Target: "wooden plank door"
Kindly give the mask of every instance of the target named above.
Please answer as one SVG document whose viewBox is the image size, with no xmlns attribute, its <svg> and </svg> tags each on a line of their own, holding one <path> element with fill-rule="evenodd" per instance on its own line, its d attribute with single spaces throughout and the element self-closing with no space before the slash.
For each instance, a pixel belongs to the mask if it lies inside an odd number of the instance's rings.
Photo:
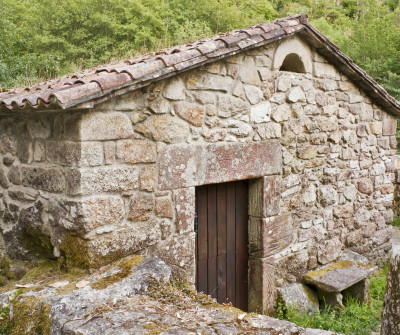
<svg viewBox="0 0 400 335">
<path fill-rule="evenodd" d="M 239 181 L 227 183 L 201 186 L 196 188 L 196 268 L 196 290 L 210 295 L 220 303 L 230 302 L 235 306 L 247 312 L 248 299 L 248 181 Z"/>
</svg>

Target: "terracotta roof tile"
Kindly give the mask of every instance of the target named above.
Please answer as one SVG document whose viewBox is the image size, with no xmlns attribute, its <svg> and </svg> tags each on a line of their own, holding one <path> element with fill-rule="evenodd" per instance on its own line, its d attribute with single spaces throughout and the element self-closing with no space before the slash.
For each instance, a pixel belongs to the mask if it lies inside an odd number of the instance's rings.
<svg viewBox="0 0 400 335">
<path fill-rule="evenodd" d="M 164 78 L 214 61 L 237 53 L 243 50 L 249 49 L 275 41 L 297 33 L 348 76 L 352 80 L 356 82 L 380 104 L 390 112 L 400 115 L 400 104 L 348 57 L 341 52 L 338 47 L 307 22 L 307 17 L 304 13 L 290 17 L 279 19 L 269 23 L 259 24 L 245 29 L 241 29 L 193 42 L 114 63 L 83 71 L 39 84 L 24 88 L 19 88 L 0 93 L 0 110 L 4 112 L 26 109 L 62 108 L 78 107 L 83 103 L 91 101 L 94 103 L 102 101 L 145 85 L 149 81 Z"/>
</svg>

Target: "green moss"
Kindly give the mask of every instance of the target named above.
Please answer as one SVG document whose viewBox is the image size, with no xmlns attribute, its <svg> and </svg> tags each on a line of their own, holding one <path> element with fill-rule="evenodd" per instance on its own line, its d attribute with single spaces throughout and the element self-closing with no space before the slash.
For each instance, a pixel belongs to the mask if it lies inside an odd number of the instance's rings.
<svg viewBox="0 0 400 335">
<path fill-rule="evenodd" d="M 143 261 L 143 257 L 136 255 L 131 256 L 120 260 L 116 265 L 120 270 L 113 274 L 102 278 L 95 282 L 91 284 L 91 287 L 98 290 L 107 288 L 110 285 L 116 283 L 132 274 L 133 270 L 132 269 Z"/>
<path fill-rule="evenodd" d="M 302 288 L 305 293 L 310 301 L 317 305 L 319 305 L 319 301 L 317 296 L 314 293 L 313 295 L 311 289 L 303 285 Z"/>
<path fill-rule="evenodd" d="M 81 268 L 89 268 L 91 265 L 90 252 L 89 254 L 88 242 L 78 236 L 72 234 L 68 234 L 62 239 L 61 248 L 60 246 L 61 251 L 65 254 L 66 260 L 67 269 L 76 267 Z"/>
<path fill-rule="evenodd" d="M 50 236 L 45 235 L 38 230 L 30 229 L 29 230 L 25 229 L 22 233 L 20 237 L 22 245 L 33 254 L 40 257 L 49 258 L 54 258 L 53 253 L 53 246 L 50 239 Z"/>
<path fill-rule="evenodd" d="M 141 326 L 147 330 L 146 334 L 151 335 L 156 335 L 161 333 L 169 329 L 170 327 L 165 326 L 161 321 L 154 321 L 141 325 Z"/>
<path fill-rule="evenodd" d="M 50 306 L 45 302 L 38 298 L 30 297 L 18 297 L 13 304 L 13 317 L 10 324 L 11 332 L 13 334 L 28 334 L 26 335 L 50 334 L 51 319 L 50 316 Z"/>
<path fill-rule="evenodd" d="M 360 262 L 356 263 L 352 261 L 347 260 L 343 260 L 331 264 L 325 268 L 307 273 L 304 277 L 307 280 L 312 280 L 313 278 L 322 276 L 328 273 L 333 271 L 335 269 L 346 269 L 352 267 L 356 265 L 360 267 L 363 267 L 367 269 L 370 269 L 374 267 L 373 265 L 362 263 Z"/>
<path fill-rule="evenodd" d="M 322 269 L 314 271 L 308 273 L 303 277 L 307 280 L 312 280 L 313 278 L 322 276 L 333 271 L 329 268 L 325 268 L 323 269 Z"/>
<path fill-rule="evenodd" d="M 102 255 L 94 252 L 91 250 L 89 245 L 90 241 L 84 239 L 77 235 L 73 234 L 67 234 L 62 240 L 60 249 L 64 253 L 66 260 L 66 264 L 69 272 L 71 268 L 94 269 L 109 264 L 113 262 L 126 256 L 128 256 L 121 251 L 121 249 L 106 255 Z"/>
<path fill-rule="evenodd" d="M 344 269 L 349 268 L 353 266 L 354 266 L 354 262 L 347 260 L 344 260 L 340 261 L 333 263 L 330 265 L 329 266 L 330 269 Z"/>
</svg>

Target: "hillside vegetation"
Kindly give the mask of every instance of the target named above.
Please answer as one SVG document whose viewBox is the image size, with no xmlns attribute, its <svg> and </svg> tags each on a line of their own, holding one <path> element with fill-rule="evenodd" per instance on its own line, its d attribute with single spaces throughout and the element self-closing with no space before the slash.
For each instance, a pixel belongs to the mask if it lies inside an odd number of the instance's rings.
<svg viewBox="0 0 400 335">
<path fill-rule="evenodd" d="M 254 24 L 297 13 L 307 13 L 312 24 L 340 46 L 342 50 L 386 88 L 393 95 L 400 98 L 400 13 L 398 0 L 374 1 L 370 0 L 220 0 L 19 0 L 0 0 L 0 89 L 30 84 L 118 59 L 190 41 Z"/>
</svg>

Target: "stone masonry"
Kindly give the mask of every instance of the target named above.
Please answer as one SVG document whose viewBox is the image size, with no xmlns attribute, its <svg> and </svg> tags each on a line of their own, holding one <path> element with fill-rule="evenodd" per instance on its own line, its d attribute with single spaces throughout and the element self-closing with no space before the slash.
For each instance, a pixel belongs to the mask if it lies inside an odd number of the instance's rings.
<svg viewBox="0 0 400 335">
<path fill-rule="evenodd" d="M 344 248 L 366 255 L 371 263 L 383 263 L 390 247 L 396 143 L 396 118 L 383 110 L 316 51 L 296 36 L 228 57 L 172 77 L 160 80 L 121 96 L 108 99 L 92 108 L 60 111 L 8 113 L 0 116 L 0 224 L 2 235 L 1 245 L 12 258 L 31 259 L 36 256 L 64 259 L 68 267 L 97 267 L 119 257 L 135 253 L 157 255 L 171 266 L 175 274 L 193 282 L 195 269 L 194 244 L 195 186 L 250 178 L 249 260 L 250 310 L 268 312 L 275 304 L 275 286 L 297 281 L 308 271 L 336 260 Z M 279 71 L 286 56 L 294 52 L 299 54 L 305 73 Z"/>
</svg>

